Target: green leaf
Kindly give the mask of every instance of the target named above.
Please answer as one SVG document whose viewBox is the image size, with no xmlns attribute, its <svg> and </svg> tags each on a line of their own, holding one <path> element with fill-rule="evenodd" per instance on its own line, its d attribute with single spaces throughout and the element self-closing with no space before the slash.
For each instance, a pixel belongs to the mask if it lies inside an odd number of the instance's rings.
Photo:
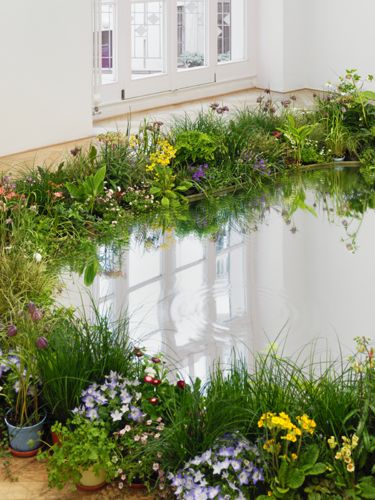
<svg viewBox="0 0 375 500">
<path fill-rule="evenodd" d="M 361 489 L 361 497 L 367 499 L 375 499 L 375 481 L 373 477 L 367 476 L 358 481 Z"/>
<path fill-rule="evenodd" d="M 89 159 L 92 164 L 96 159 L 97 157 L 97 150 L 95 146 L 91 145 L 90 149 L 89 150 Z"/>
<path fill-rule="evenodd" d="M 320 493 L 315 492 L 310 492 L 312 493 L 309 493 L 307 498 L 309 499 L 307 500 L 321 500 L 322 497 L 321 497 Z"/>
<path fill-rule="evenodd" d="M 170 204 L 170 202 L 168 198 L 167 197 L 163 197 L 161 200 L 161 205 L 166 208 L 169 208 Z"/>
<path fill-rule="evenodd" d="M 72 183 L 66 183 L 66 185 L 65 185 L 69 192 L 72 198 L 77 198 L 77 199 L 81 197 L 81 189 L 77 186 L 76 186 Z"/>
<path fill-rule="evenodd" d="M 319 456 L 319 449 L 318 445 L 314 444 L 308 447 L 301 455 L 299 461 L 299 465 L 305 468 L 307 466 L 311 466 L 315 464 Z"/>
<path fill-rule="evenodd" d="M 282 487 L 284 487 L 286 483 L 287 479 L 288 467 L 288 463 L 285 461 L 287 460 L 282 459 L 279 469 L 278 475 L 277 476 L 278 480 Z"/>
<path fill-rule="evenodd" d="M 362 93 L 361 91 L 361 96 L 367 100 L 374 100 L 375 102 L 375 92 L 371 91 L 363 91 Z"/>
<path fill-rule="evenodd" d="M 101 189 L 102 184 L 103 184 L 106 173 L 106 166 L 103 166 L 97 171 L 93 179 L 94 187 L 94 188 L 97 194 Z"/>
<path fill-rule="evenodd" d="M 159 194 L 161 191 L 161 189 L 157 187 L 153 186 L 155 187 L 151 187 L 149 191 L 151 195 L 152 194 Z"/>
<path fill-rule="evenodd" d="M 93 282 L 99 270 L 99 262 L 96 256 L 86 265 L 84 272 L 84 283 L 86 286 L 90 286 Z"/>
<path fill-rule="evenodd" d="M 300 488 L 303 484 L 305 480 L 305 476 L 304 472 L 300 469 L 299 468 L 295 468 L 291 470 L 290 469 L 287 480 L 287 484 L 290 488 L 295 489 L 296 489 Z"/>
<path fill-rule="evenodd" d="M 305 469 L 306 474 L 311 475 L 319 475 L 324 473 L 327 469 L 326 465 L 324 463 L 318 462 L 311 467 L 307 469 Z"/>
</svg>

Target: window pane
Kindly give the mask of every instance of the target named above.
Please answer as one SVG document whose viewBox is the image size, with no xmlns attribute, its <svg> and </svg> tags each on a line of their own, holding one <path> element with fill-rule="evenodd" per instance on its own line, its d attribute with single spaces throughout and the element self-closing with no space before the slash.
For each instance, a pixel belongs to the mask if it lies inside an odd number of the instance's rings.
<svg viewBox="0 0 375 500">
<path fill-rule="evenodd" d="M 101 11 L 101 63 L 102 83 L 109 83 L 115 81 L 114 52 L 114 34 L 115 12 L 115 1 L 109 1 L 107 2 L 102 2 Z"/>
<path fill-rule="evenodd" d="M 183 69 L 203 66 L 207 66 L 206 47 L 206 0 L 178 0 L 177 5 L 177 54 L 178 58 L 177 65 L 179 69 Z"/>
<path fill-rule="evenodd" d="M 165 73 L 165 50 L 164 27 L 164 15 L 165 1 L 139 1 L 133 0 L 131 4 L 131 28 L 132 50 L 132 78 L 140 78 L 148 75 Z"/>
<path fill-rule="evenodd" d="M 236 61 L 244 59 L 245 55 L 244 47 L 245 35 L 245 7 L 244 0 L 218 0 L 217 38 L 218 56 L 218 62 Z"/>
</svg>

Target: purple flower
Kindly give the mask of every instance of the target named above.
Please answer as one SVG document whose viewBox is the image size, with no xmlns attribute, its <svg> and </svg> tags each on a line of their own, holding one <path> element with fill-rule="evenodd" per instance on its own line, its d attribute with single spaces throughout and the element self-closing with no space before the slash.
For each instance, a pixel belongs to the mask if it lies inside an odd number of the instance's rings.
<svg viewBox="0 0 375 500">
<path fill-rule="evenodd" d="M 140 422 L 141 421 L 143 416 L 142 411 L 138 408 L 134 406 L 130 406 L 131 410 L 129 414 L 128 413 L 128 418 L 136 422 Z"/>
<path fill-rule="evenodd" d="M 36 306 L 33 302 L 29 302 L 31 303 L 28 303 L 27 307 L 30 314 L 31 314 L 35 311 L 36 307 Z"/>
<path fill-rule="evenodd" d="M 37 339 L 36 344 L 37 348 L 43 350 L 41 349 L 46 349 L 48 346 L 48 340 L 43 336 L 42 336 Z"/>
<path fill-rule="evenodd" d="M 206 171 L 208 168 L 208 164 L 202 164 L 204 165 L 200 165 L 196 171 L 192 174 L 192 179 L 197 182 L 199 182 L 202 178 L 206 178 Z"/>
<path fill-rule="evenodd" d="M 89 395 L 88 395 L 83 398 L 82 397 L 82 402 L 84 403 L 86 408 L 90 409 L 95 407 L 95 400 L 93 396 Z"/>
<path fill-rule="evenodd" d="M 252 481 L 254 485 L 259 481 L 264 481 L 264 477 L 263 470 L 261 469 L 254 468 L 252 477 Z"/>
<path fill-rule="evenodd" d="M 242 471 L 238 476 L 239 481 L 241 485 L 248 485 L 249 483 L 249 473 L 245 471 Z"/>
<path fill-rule="evenodd" d="M 96 408 L 90 408 L 86 413 L 86 417 L 92 421 L 99 418 L 99 416 L 98 412 Z"/>
<path fill-rule="evenodd" d="M 254 170 L 264 175 L 270 175 L 270 171 L 268 165 L 267 165 L 265 160 L 261 158 L 262 159 L 257 160 L 253 166 Z"/>
<path fill-rule="evenodd" d="M 12 337 L 16 335 L 17 333 L 17 328 L 16 326 L 12 324 L 13 325 L 9 325 L 7 329 L 7 335 L 10 337 Z"/>
</svg>

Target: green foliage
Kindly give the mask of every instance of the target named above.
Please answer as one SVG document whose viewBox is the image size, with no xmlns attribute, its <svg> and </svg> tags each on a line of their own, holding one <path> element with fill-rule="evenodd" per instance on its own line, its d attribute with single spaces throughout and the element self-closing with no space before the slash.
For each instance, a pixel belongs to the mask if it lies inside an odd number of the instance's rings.
<svg viewBox="0 0 375 500">
<path fill-rule="evenodd" d="M 47 261 L 42 259 L 39 263 L 35 257 L 29 256 L 22 247 L 8 249 L 4 250 L 0 254 L 0 318 L 2 322 L 8 321 L 29 302 L 34 302 L 42 306 L 48 305 L 52 303 L 52 296 L 58 285 L 58 280 L 56 272 L 47 265 Z"/>
<path fill-rule="evenodd" d="M 166 209 L 178 207 L 181 203 L 186 203 L 187 201 L 183 194 L 191 188 L 193 184 L 187 180 L 178 181 L 176 176 L 173 172 L 171 168 L 159 165 L 155 167 L 155 175 L 151 182 L 150 194 L 154 196 L 156 200 L 160 200 L 161 206 Z"/>
<path fill-rule="evenodd" d="M 254 145 L 256 140 L 252 140 L 253 135 L 259 138 L 263 136 L 267 137 L 274 132 L 281 126 L 282 120 L 279 116 L 248 108 L 244 108 L 239 110 L 238 110 L 230 121 L 228 127 L 228 133 L 226 139 L 228 143 L 231 159 L 234 160 L 248 147 L 250 140 Z"/>
<path fill-rule="evenodd" d="M 69 423 L 69 426 L 65 426 L 60 423 L 55 424 L 52 429 L 59 437 L 60 443 L 52 446 L 52 454 L 48 451 L 38 456 L 39 460 L 46 460 L 49 486 L 61 489 L 67 484 L 74 486 L 79 483 L 82 471 L 86 471 L 91 468 L 97 475 L 101 470 L 105 471 L 106 480 L 109 482 L 116 477 L 118 468 L 117 464 L 117 451 L 115 442 L 109 436 L 104 424 L 100 422 L 92 422 L 77 416 Z"/>
<path fill-rule="evenodd" d="M 102 167 L 98 169 L 96 173 L 89 176 L 84 180 L 77 184 L 70 183 L 66 183 L 66 187 L 70 193 L 71 197 L 83 203 L 88 203 L 90 214 L 93 210 L 94 206 L 97 197 L 103 192 L 105 175 L 106 175 L 106 166 L 102 166 Z M 96 155 L 96 148 L 92 147 L 91 151 L 95 151 Z"/>
<path fill-rule="evenodd" d="M 183 167 L 192 164 L 210 163 L 220 161 L 220 159 L 225 152 L 225 145 L 220 142 L 218 138 L 207 133 L 195 130 L 178 133 L 175 139 L 175 146 L 177 150 L 175 161 L 176 165 Z"/>
<path fill-rule="evenodd" d="M 364 179 L 367 184 L 372 185 L 375 183 L 375 148 L 367 148 L 363 153 L 360 159 L 361 167 L 360 172 Z"/>
<path fill-rule="evenodd" d="M 46 403 L 51 417 L 62 422 L 66 421 L 71 414 L 71 410 L 77 406 L 83 389 L 90 383 L 101 379 L 112 370 L 129 377 L 135 373 L 136 368 L 134 364 L 133 349 L 128 337 L 128 321 L 126 317 L 121 318 L 115 323 L 111 322 L 107 316 L 100 315 L 97 309 L 93 306 L 95 321 L 91 322 L 86 318 L 77 319 L 67 310 L 57 323 L 49 338 L 49 348 L 37 353 L 38 368 L 42 382 L 42 395 Z"/>
<path fill-rule="evenodd" d="M 307 124 L 298 126 L 296 119 L 291 113 L 286 115 L 286 120 L 281 127 L 277 128 L 283 135 L 287 140 L 292 149 L 293 156 L 297 165 L 300 165 L 302 161 L 302 154 L 307 140 L 316 125 L 314 124 Z"/>
</svg>

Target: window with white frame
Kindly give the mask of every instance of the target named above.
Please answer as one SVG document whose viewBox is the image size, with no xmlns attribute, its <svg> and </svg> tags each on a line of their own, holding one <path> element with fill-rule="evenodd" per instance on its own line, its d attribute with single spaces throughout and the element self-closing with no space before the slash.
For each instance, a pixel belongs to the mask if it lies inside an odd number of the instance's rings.
<svg viewBox="0 0 375 500">
<path fill-rule="evenodd" d="M 115 77 L 114 51 L 115 21 L 115 15 L 116 1 L 103 1 L 101 5 L 101 49 L 100 60 L 102 79 L 102 83 L 109 83 L 114 81 Z"/>
<path fill-rule="evenodd" d="M 231 60 L 231 0 L 219 0 L 218 3 L 218 60 L 219 62 Z"/>
<path fill-rule="evenodd" d="M 177 5 L 177 48 L 178 56 L 177 67 L 181 69 L 204 66 L 207 64 L 206 37 L 206 0 L 178 0 Z"/>
<path fill-rule="evenodd" d="M 137 78 L 148 75 L 163 73 L 165 68 L 164 27 L 164 15 L 165 1 L 141 1 L 133 0 L 131 3 L 131 31 L 132 53 L 131 67 L 132 71 L 132 77 Z"/>
</svg>

